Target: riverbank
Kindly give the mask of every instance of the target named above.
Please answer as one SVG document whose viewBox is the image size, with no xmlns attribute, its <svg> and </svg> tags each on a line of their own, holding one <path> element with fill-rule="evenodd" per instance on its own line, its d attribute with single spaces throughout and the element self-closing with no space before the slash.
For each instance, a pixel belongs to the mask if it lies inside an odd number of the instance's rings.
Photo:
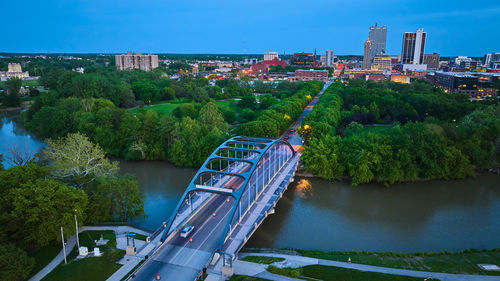
<svg viewBox="0 0 500 281">
<path fill-rule="evenodd" d="M 484 270 L 478 265 L 483 264 L 492 264 L 500 267 L 500 248 L 488 250 L 480 250 L 470 249 L 454 253 L 447 251 L 437 252 L 421 252 L 409 254 L 404 253 L 382 252 L 351 251 L 347 252 L 332 252 L 305 250 L 273 249 L 247 249 L 242 255 L 246 261 L 258 262 L 259 261 L 278 261 L 277 259 L 284 256 L 300 256 L 310 258 L 335 261 L 340 262 L 353 262 L 351 263 L 383 267 L 410 270 L 447 273 L 454 274 L 464 274 L 487 275 L 500 276 L 500 270 Z M 270 258 L 268 256 L 274 257 L 274 260 Z M 256 258 L 258 257 L 267 257 L 269 258 Z"/>
</svg>

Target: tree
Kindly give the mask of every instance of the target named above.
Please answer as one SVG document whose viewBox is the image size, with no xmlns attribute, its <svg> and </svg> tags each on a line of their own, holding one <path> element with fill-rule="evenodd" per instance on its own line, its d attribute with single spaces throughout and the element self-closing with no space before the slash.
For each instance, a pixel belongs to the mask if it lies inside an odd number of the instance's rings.
<svg viewBox="0 0 500 281">
<path fill-rule="evenodd" d="M 141 193 L 138 182 L 129 175 L 121 177 L 103 177 L 98 179 L 88 190 L 90 202 L 89 205 L 89 220 L 92 222 L 96 222 L 117 221 L 126 222 L 133 219 L 145 216 L 144 205 L 144 197 Z"/>
<path fill-rule="evenodd" d="M 199 114 L 199 121 L 210 128 L 217 128 L 221 130 L 223 132 L 227 132 L 228 128 L 228 124 L 224 121 L 224 118 L 218 108 L 216 103 L 212 101 L 213 102 L 209 102 L 202 107 Z"/>
<path fill-rule="evenodd" d="M 0 280 L 19 280 L 27 278 L 34 266 L 35 262 L 33 258 L 28 257 L 27 253 L 21 249 L 17 248 L 14 244 L 0 244 Z"/>
<path fill-rule="evenodd" d="M 240 101 L 238 102 L 237 106 L 241 108 L 248 108 L 254 110 L 256 110 L 258 105 L 256 101 L 256 100 L 255 96 L 251 95 L 252 96 L 246 96 L 242 97 Z"/>
<path fill-rule="evenodd" d="M 313 133 L 313 129 L 310 125 L 307 125 L 299 127 L 298 132 L 298 133 L 304 140 L 308 142 L 312 139 Z"/>
<path fill-rule="evenodd" d="M 49 160 L 52 171 L 54 177 L 74 184 L 80 188 L 99 177 L 107 175 L 114 175 L 118 170 L 118 162 L 111 163 L 105 156 L 104 152 L 99 145 L 94 144 L 85 136 L 76 132 L 75 134 L 69 134 L 64 138 L 56 140 L 47 140 L 47 146 L 43 151 L 43 156 Z"/>
<path fill-rule="evenodd" d="M 4 217 L 7 230 L 12 236 L 13 240 L 18 240 L 23 248 L 41 247 L 47 245 L 56 238 L 60 238 L 59 234 L 61 226 L 65 227 L 67 234 L 70 235 L 74 234 L 74 217 L 75 213 L 84 222 L 86 217 L 84 212 L 86 209 L 88 201 L 87 196 L 84 191 L 72 188 L 54 180 L 37 179 L 35 182 L 29 182 L 11 190 L 8 195 L 11 201 L 12 208 Z"/>
<path fill-rule="evenodd" d="M 5 105 L 8 107 L 16 107 L 20 106 L 21 102 L 20 100 L 19 93 L 22 84 L 22 80 L 18 78 L 11 78 L 7 80 L 6 85 L 8 89 L 7 91 L 7 95 L 5 99 Z"/>
</svg>

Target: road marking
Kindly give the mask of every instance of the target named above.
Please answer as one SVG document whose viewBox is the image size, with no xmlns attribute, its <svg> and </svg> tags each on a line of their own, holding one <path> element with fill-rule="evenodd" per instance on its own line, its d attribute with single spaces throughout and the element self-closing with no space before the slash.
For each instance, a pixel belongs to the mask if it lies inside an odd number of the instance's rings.
<svg viewBox="0 0 500 281">
<path fill-rule="evenodd" d="M 229 214 L 231 212 L 227 212 L 222 218 L 215 226 L 206 237 L 200 245 L 201 246 L 194 251 L 193 250 L 193 254 L 189 257 L 184 265 L 187 265 L 192 258 L 196 252 L 197 251 L 201 248 L 208 238 L 210 238 L 211 234 L 215 231 L 220 223 L 225 220 L 225 219 Z"/>
</svg>

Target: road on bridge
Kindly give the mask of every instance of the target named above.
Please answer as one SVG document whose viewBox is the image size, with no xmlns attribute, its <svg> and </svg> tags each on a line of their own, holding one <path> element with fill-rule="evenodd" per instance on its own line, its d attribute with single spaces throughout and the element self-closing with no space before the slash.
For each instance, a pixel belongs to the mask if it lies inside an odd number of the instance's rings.
<svg viewBox="0 0 500 281">
<path fill-rule="evenodd" d="M 161 280 L 195 280 L 200 274 L 202 270 L 208 263 L 219 245 L 221 239 L 232 208 L 235 202 L 234 198 L 228 195 L 214 194 L 208 203 L 204 206 L 192 217 L 178 228 L 181 229 L 186 226 L 194 226 L 193 232 L 186 238 L 181 237 L 178 234 L 166 243 L 162 247 L 135 276 L 132 280 L 148 281 L 155 280 L 159 273 Z M 226 182 L 222 181 L 225 187 L 237 188 L 241 188 L 242 182 L 238 182 L 236 178 L 232 178 Z M 247 166 L 237 166 L 235 172 L 241 172 L 246 170 Z M 264 173 L 260 172 L 257 181 L 263 181 Z M 272 163 L 261 165 L 264 166 L 276 164 L 276 157 Z M 265 162 L 272 161 L 268 159 L 264 159 Z"/>
</svg>

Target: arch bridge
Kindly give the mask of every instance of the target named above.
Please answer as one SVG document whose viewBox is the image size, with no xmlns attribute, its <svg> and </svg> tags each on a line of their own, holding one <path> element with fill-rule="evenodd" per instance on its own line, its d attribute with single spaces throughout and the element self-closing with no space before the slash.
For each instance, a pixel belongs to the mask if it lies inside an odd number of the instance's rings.
<svg viewBox="0 0 500 281">
<path fill-rule="evenodd" d="M 151 276 L 162 273 L 162 280 L 195 280 L 202 269 L 222 263 L 227 266 L 266 217 L 273 212 L 276 204 L 292 179 L 300 156 L 286 140 L 237 136 L 226 141 L 213 151 L 197 172 L 187 187 L 170 218 L 164 225 L 164 230 L 160 240 L 161 244 L 144 264 L 133 274 L 135 278 L 129 280 L 150 280 Z M 190 226 L 194 227 L 192 231 L 182 236 L 182 230 Z"/>
</svg>

